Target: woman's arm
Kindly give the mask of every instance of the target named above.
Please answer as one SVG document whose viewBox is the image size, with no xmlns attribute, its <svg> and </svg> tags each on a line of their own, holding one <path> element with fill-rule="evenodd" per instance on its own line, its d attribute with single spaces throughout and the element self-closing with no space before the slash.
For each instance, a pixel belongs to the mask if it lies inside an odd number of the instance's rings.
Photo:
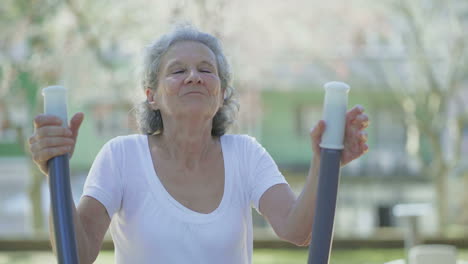
<svg viewBox="0 0 468 264">
<path fill-rule="evenodd" d="M 86 264 L 89 263 L 93 263 L 96 259 L 99 253 L 105 234 L 106 233 L 110 223 L 110 219 L 104 206 L 98 201 L 88 196 L 84 196 L 76 209 L 74 202 L 72 209 L 77 243 L 77 247 L 80 263 Z M 49 218 L 49 231 L 53 252 L 57 255 L 55 244 L 55 237 L 52 213 L 50 211 Z"/>
<path fill-rule="evenodd" d="M 280 184 L 273 186 L 266 191 L 260 200 L 260 211 L 269 222 L 276 234 L 282 239 L 299 246 L 304 246 L 309 244 L 311 237 L 312 225 L 315 208 L 316 189 L 318 182 L 318 158 L 314 158 L 303 189 L 298 199 L 287 184 Z"/>
<path fill-rule="evenodd" d="M 314 154 L 306 181 L 301 193 L 297 199 L 289 186 L 285 184 L 274 185 L 261 196 L 259 210 L 267 219 L 278 236 L 282 239 L 298 245 L 308 245 L 311 239 L 312 225 L 315 212 L 315 203 L 318 181 L 318 176 L 320 161 L 320 144 L 322 135 L 325 130 L 325 125 L 324 121 L 320 121 L 311 132 L 312 147 Z M 344 148 L 341 161 L 342 166 L 363 155 L 368 149 L 367 142 L 367 135 L 364 130 L 368 125 L 368 119 L 367 115 L 363 114 L 364 109 L 360 106 L 356 106 L 347 113 Z"/>
</svg>

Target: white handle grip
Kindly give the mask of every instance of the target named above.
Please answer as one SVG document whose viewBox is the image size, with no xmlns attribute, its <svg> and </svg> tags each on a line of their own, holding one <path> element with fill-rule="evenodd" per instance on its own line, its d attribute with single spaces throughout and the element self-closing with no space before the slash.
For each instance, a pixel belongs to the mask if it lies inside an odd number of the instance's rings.
<svg viewBox="0 0 468 264">
<path fill-rule="evenodd" d="M 322 137 L 320 147 L 330 149 L 344 149 L 343 141 L 344 137 L 348 96 L 350 86 L 342 82 L 329 82 L 324 85 L 326 91 L 323 114 L 323 118 L 326 123 L 326 129 Z"/>
<path fill-rule="evenodd" d="M 56 86 L 50 86 L 42 89 L 42 94 L 44 97 L 44 110 L 45 114 L 48 114 L 58 116 L 62 121 L 62 127 L 68 127 L 67 114 L 66 90 L 63 86 Z"/>
</svg>

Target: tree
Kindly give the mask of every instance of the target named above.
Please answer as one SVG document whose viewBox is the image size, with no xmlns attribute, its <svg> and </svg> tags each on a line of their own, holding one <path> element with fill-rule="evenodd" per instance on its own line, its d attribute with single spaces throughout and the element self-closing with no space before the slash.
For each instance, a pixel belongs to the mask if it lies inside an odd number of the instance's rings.
<svg viewBox="0 0 468 264">
<path fill-rule="evenodd" d="M 47 30 L 42 26 L 47 23 L 47 17 L 53 17 L 61 7 L 60 1 L 48 1 L 41 3 L 34 1 L 21 0 L 23 1 L 10 1 L 1 7 L 6 15 L 1 17 L 1 39 L 5 40 L 0 49 L 0 56 L 1 82 L 0 106 L 5 109 L 3 117 L 16 132 L 16 139 L 19 145 L 28 153 L 26 139 L 32 132 L 32 125 L 30 121 L 40 106 L 38 102 L 40 82 L 56 83 L 58 79 L 58 72 L 47 62 L 55 55 L 50 52 L 51 48 Z M 40 187 L 44 178 L 35 166 L 30 166 L 32 179 L 29 190 L 29 197 L 32 205 L 33 229 L 40 234 L 44 225 L 43 221 L 44 217 L 41 208 L 41 194 Z M 25 118 L 19 122 L 11 117 L 17 111 L 23 111 Z M 21 123 L 28 120 L 27 124 Z"/>
<path fill-rule="evenodd" d="M 397 0 L 386 2 L 380 11 L 387 21 L 386 28 L 381 31 L 382 42 L 387 44 L 386 52 L 390 53 L 391 43 L 401 43 L 403 47 L 402 51 L 386 57 L 381 53 L 376 57 L 368 56 L 366 60 L 368 67 L 384 83 L 374 83 L 375 86 L 381 86 L 392 91 L 404 113 L 407 135 L 407 151 L 422 164 L 422 174 L 427 175 L 434 180 L 439 234 L 446 234 L 451 213 L 449 207 L 448 178 L 460 167 L 463 129 L 467 127 L 468 108 L 465 102 L 468 90 L 468 79 L 465 73 L 468 69 L 468 37 L 466 33 L 468 6 L 465 1 L 404 1 Z M 426 141 L 430 148 L 430 155 L 425 155 L 420 146 L 422 141 Z"/>
<path fill-rule="evenodd" d="M 52 0 L 40 1 L 21 0 L 19 1 L 8 1 L 0 7 L 0 12 L 6 16 L 0 16 L 0 35 L 2 40 L 0 47 L 0 107 L 2 111 L 2 122 L 16 131 L 16 142 L 23 148 L 25 153 L 29 154 L 27 139 L 33 132 L 32 121 L 33 117 L 42 111 L 42 98 L 40 94 L 41 88 L 53 84 L 63 83 L 63 66 L 69 51 L 73 50 L 73 46 L 81 43 L 80 36 L 72 33 L 75 29 L 75 24 L 66 24 L 56 27 L 58 21 L 69 12 L 75 16 L 82 36 L 88 49 L 94 54 L 101 67 L 110 71 L 117 68 L 119 60 L 118 54 L 109 54 L 110 48 L 99 43 L 104 40 L 91 35 L 85 16 L 77 9 L 72 0 L 64 2 Z M 33 229 L 38 236 L 44 233 L 44 216 L 41 205 L 42 197 L 41 186 L 45 178 L 28 157 L 31 177 L 29 188 L 29 197 L 31 204 Z M 24 117 L 19 120 L 12 117 L 17 112 L 22 112 Z"/>
</svg>

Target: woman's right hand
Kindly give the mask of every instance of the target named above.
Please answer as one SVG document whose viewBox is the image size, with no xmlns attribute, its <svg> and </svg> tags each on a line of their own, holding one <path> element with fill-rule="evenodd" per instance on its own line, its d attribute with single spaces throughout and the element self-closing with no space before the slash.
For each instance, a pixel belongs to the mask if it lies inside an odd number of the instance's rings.
<svg viewBox="0 0 468 264">
<path fill-rule="evenodd" d="M 62 122 L 57 116 L 41 114 L 34 118 L 34 124 L 35 130 L 33 135 L 29 139 L 29 147 L 32 154 L 32 158 L 41 171 L 46 175 L 48 175 L 47 161 L 52 158 L 63 154 L 70 153 L 70 158 L 73 153 L 75 146 L 79 128 L 84 118 L 84 113 L 76 113 L 70 121 L 70 127 L 62 127 Z"/>
</svg>

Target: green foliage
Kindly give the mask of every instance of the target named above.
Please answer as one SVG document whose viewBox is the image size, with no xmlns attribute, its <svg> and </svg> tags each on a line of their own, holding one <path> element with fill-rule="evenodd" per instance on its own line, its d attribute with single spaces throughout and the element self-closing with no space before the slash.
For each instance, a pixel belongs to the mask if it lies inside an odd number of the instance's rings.
<svg viewBox="0 0 468 264">
<path fill-rule="evenodd" d="M 39 86 L 38 84 L 32 76 L 32 73 L 27 71 L 21 71 L 17 76 L 17 78 L 13 84 L 12 94 L 17 95 L 24 96 L 28 109 L 29 114 L 34 111 L 37 103 L 37 99 Z"/>
<path fill-rule="evenodd" d="M 403 249 L 374 249 L 367 248 L 363 249 L 332 250 L 330 264 L 381 264 L 393 260 L 404 258 L 405 254 Z M 253 255 L 253 264 L 305 264 L 307 261 L 308 253 L 307 249 L 255 249 Z M 51 252 L 0 252 L 0 264 L 29 264 L 31 263 L 40 264 L 50 263 L 56 259 Z M 114 252 L 110 251 L 101 251 L 95 263 L 100 264 L 108 264 L 115 263 Z M 468 259 L 468 249 L 458 249 L 458 258 L 464 260 Z"/>
</svg>

